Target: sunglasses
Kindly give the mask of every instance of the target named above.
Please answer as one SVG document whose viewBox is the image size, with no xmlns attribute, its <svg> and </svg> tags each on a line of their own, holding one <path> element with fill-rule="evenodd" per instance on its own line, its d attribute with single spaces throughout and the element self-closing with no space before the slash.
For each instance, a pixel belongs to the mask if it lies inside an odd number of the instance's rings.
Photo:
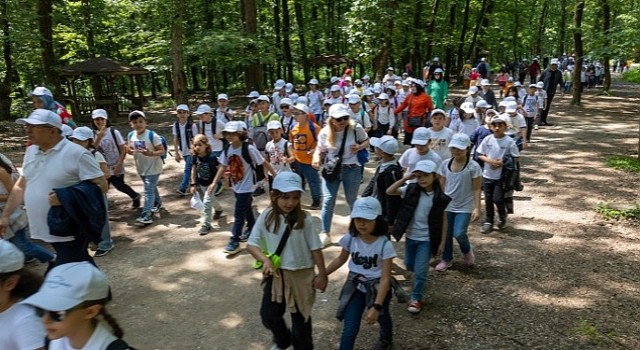
<svg viewBox="0 0 640 350">
<path fill-rule="evenodd" d="M 40 318 L 44 317 L 46 313 L 48 317 L 48 318 L 55 322 L 60 322 L 64 321 L 64 320 L 68 314 L 75 310 L 81 309 L 82 308 L 81 304 L 70 309 L 63 311 L 51 311 L 36 307 L 35 310 L 36 315 Z"/>
<path fill-rule="evenodd" d="M 333 119 L 337 122 L 341 122 L 346 121 L 349 119 L 349 116 L 344 116 L 339 118 L 335 118 Z"/>
<path fill-rule="evenodd" d="M 281 105 L 280 108 L 283 109 L 288 109 L 291 107 L 288 105 Z"/>
</svg>

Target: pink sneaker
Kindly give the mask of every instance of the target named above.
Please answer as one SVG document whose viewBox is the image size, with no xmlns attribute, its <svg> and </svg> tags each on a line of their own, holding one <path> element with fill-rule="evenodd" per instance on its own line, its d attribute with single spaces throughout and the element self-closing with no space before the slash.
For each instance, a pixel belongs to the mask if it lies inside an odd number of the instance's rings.
<svg viewBox="0 0 640 350">
<path fill-rule="evenodd" d="M 469 267 L 474 265 L 475 261 L 475 256 L 472 250 L 471 249 L 468 253 L 464 254 L 464 265 Z"/>
<path fill-rule="evenodd" d="M 423 302 L 421 301 L 411 300 L 409 304 L 408 303 L 407 311 L 413 314 L 417 314 L 418 313 L 422 310 Z"/>
<path fill-rule="evenodd" d="M 435 269 L 436 271 L 443 272 L 447 270 L 448 268 L 452 266 L 452 262 L 447 262 L 443 260 L 442 260 L 436 265 Z"/>
</svg>

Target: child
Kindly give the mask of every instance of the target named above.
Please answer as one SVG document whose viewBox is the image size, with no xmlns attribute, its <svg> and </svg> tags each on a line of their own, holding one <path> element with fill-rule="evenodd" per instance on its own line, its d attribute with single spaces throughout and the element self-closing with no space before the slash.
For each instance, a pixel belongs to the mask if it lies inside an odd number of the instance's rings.
<svg viewBox="0 0 640 350">
<path fill-rule="evenodd" d="M 442 158 L 435 152 L 429 149 L 430 133 L 428 129 L 424 127 L 420 127 L 414 130 L 413 138 L 411 142 L 414 147 L 406 150 L 399 159 L 399 163 L 402 168 L 404 173 L 412 173 L 417 162 L 421 160 L 431 160 L 438 165 L 442 162 Z"/>
<path fill-rule="evenodd" d="M 162 140 L 158 134 L 147 129 L 147 123 L 145 114 L 141 111 L 135 110 L 129 114 L 129 123 L 133 131 L 129 133 L 128 138 L 127 153 L 133 155 L 137 172 L 144 184 L 145 200 L 143 210 L 140 217 L 135 220 L 138 222 L 147 225 L 153 223 L 152 213 L 159 212 L 162 207 L 162 200 L 158 191 L 158 182 L 163 166 L 163 162 L 161 158 L 165 151 Z"/>
<path fill-rule="evenodd" d="M 223 211 L 221 204 L 215 198 L 215 190 L 209 191 L 209 187 L 216 187 L 213 184 L 213 179 L 218 170 L 219 164 L 218 157 L 213 153 L 207 137 L 203 134 L 199 134 L 194 137 L 191 151 L 192 157 L 191 192 L 194 195 L 198 189 L 202 196 L 203 204 L 204 204 L 202 225 L 198 232 L 202 236 L 208 234 L 211 229 L 211 211 L 212 205 L 215 210 L 213 218 L 215 220 L 219 219 Z"/>
<path fill-rule="evenodd" d="M 535 93 L 536 93 L 536 84 L 531 84 L 527 92 L 527 95 L 523 96 L 521 103 L 523 109 L 526 114 L 524 116 L 526 120 L 527 129 L 526 130 L 526 141 L 527 143 L 531 142 L 531 136 L 534 122 L 540 112 L 538 97 Z"/>
<path fill-rule="evenodd" d="M 513 77 L 509 76 L 508 75 L 507 81 L 505 85 L 503 90 L 505 95 L 507 95 L 507 92 L 512 88 L 514 84 L 514 80 Z M 518 91 L 517 87 L 516 89 L 516 93 Z"/>
<path fill-rule="evenodd" d="M 429 143 L 430 149 L 440 156 L 441 159 L 446 159 L 450 158 L 450 154 L 449 149 L 445 146 L 450 142 L 452 134 L 454 134 L 452 130 L 445 126 L 447 120 L 443 109 L 435 109 L 431 114 L 431 122 L 432 126 L 428 129 L 430 136 L 430 141 Z M 459 118 L 454 119 L 459 121 Z M 451 110 L 456 110 L 455 108 Z"/>
<path fill-rule="evenodd" d="M 293 116 L 293 107 L 294 103 L 292 99 L 288 98 L 281 99 L 280 108 L 282 111 L 282 115 L 279 119 L 280 124 L 281 122 L 282 135 L 281 137 L 288 140 L 289 135 L 289 131 L 293 123 L 295 123 L 295 119 Z"/>
<path fill-rule="evenodd" d="M 538 97 L 539 109 L 541 111 L 545 110 L 547 105 L 548 94 L 547 93 L 544 89 L 544 82 L 540 81 L 541 82 L 536 83 L 536 96 Z M 548 125 L 548 123 L 540 123 L 540 113 L 535 120 L 534 123 L 534 129 L 538 131 L 538 125 Z"/>
<path fill-rule="evenodd" d="M 389 96 L 385 93 L 381 93 L 378 98 L 379 104 L 374 111 L 375 115 L 375 119 L 377 123 L 378 127 L 378 135 L 382 136 L 387 135 L 397 135 L 397 129 L 395 128 L 396 122 L 396 118 L 394 113 L 394 109 L 390 106 Z"/>
<path fill-rule="evenodd" d="M 175 159 L 179 164 L 184 158 L 184 171 L 181 183 L 179 187 L 176 191 L 180 196 L 184 196 L 188 194 L 189 182 L 191 175 L 191 171 L 192 161 L 190 151 L 194 135 L 198 133 L 197 126 L 189 119 L 189 109 L 187 105 L 181 104 L 176 107 L 177 116 L 178 120 L 174 122 L 172 128 L 173 137 L 174 155 Z"/>
<path fill-rule="evenodd" d="M 258 218 L 246 248 L 263 268 L 263 295 L 260 313 L 263 325 L 272 332 L 275 344 L 272 349 L 285 349 L 292 345 L 294 349 L 312 349 L 312 327 L 310 314 L 315 300 L 314 288 L 324 292 L 327 284 L 327 277 L 323 255 L 321 251 L 322 245 L 315 231 L 312 217 L 301 209 L 302 184 L 300 176 L 292 172 L 283 172 L 275 176 L 270 195 L 272 204 Z M 283 318 L 286 309 L 290 310 L 292 326 L 290 331 Z M 314 264 L 318 270 L 317 276 L 314 268 Z"/>
<path fill-rule="evenodd" d="M 440 255 L 444 248 L 446 232 L 446 224 L 444 211 L 450 200 L 442 191 L 436 173 L 438 166 L 430 160 L 423 160 L 417 163 L 413 171 L 405 173 L 404 177 L 389 187 L 386 192 L 390 195 L 400 195 L 403 199 L 399 214 L 391 234 L 399 241 L 404 233 L 406 233 L 405 253 L 405 263 L 407 270 L 413 272 L 413 287 L 410 301 L 407 307 L 407 311 L 415 314 L 420 312 L 423 306 L 423 294 L 428 275 L 430 257 Z M 410 179 L 415 179 L 415 182 L 404 186 Z"/>
<path fill-rule="evenodd" d="M 436 271 L 444 271 L 451 266 L 453 258 L 453 237 L 455 237 L 464 256 L 464 265 L 471 266 L 475 263 L 475 257 L 467 235 L 468 228 L 470 221 L 477 221 L 480 215 L 480 197 L 482 169 L 475 161 L 469 159 L 468 153 L 471 143 L 468 135 L 459 133 L 453 136 L 449 146 L 451 148 L 452 158 L 448 159 L 442 163 L 438 171 L 440 181 L 443 185 L 445 194 L 452 199 L 445 212 L 447 223 L 447 234 L 442 259 L 436 266 Z"/>
<path fill-rule="evenodd" d="M 289 139 L 293 149 L 292 154 L 295 160 L 295 170 L 302 178 L 308 182 L 311 192 L 312 203 L 309 209 L 316 210 L 320 209 L 321 199 L 321 195 L 320 180 L 318 172 L 311 166 L 312 162 L 313 154 L 317 145 L 318 134 L 321 128 L 310 120 L 309 116 L 304 110 L 304 106 L 300 105 L 295 105 L 293 112 L 295 119 L 295 125 L 291 128 Z"/>
<path fill-rule="evenodd" d="M 44 349 L 46 332 L 42 323 L 35 314 L 33 307 L 19 303 L 21 300 L 35 294 L 42 282 L 42 278 L 28 270 L 24 269 L 25 256 L 16 246 L 5 240 L 0 239 L 0 325 L 0 350 Z"/>
<path fill-rule="evenodd" d="M 484 117 L 484 123 L 476 128 L 475 132 L 470 136 L 470 140 L 473 146 L 471 153 L 473 156 L 473 160 L 479 164 L 482 169 L 484 163 L 478 159 L 477 147 L 481 144 L 485 137 L 492 134 L 491 122 L 493 118 L 499 115 L 498 112 L 492 109 L 490 109 L 485 112 Z"/>
<path fill-rule="evenodd" d="M 505 89 L 509 76 L 505 69 L 506 68 L 502 68 L 500 72 L 498 73 L 496 77 L 496 81 L 500 87 L 500 98 L 502 98 L 504 93 L 505 94 L 506 94 L 506 90 Z"/>
<path fill-rule="evenodd" d="M 486 234 L 490 233 L 493 228 L 495 211 L 494 204 L 497 208 L 499 219 L 498 228 L 501 230 L 506 227 L 507 219 L 507 213 L 504 201 L 503 184 L 501 178 L 503 167 L 503 159 L 505 155 L 509 155 L 515 158 L 519 157 L 519 152 L 514 140 L 505 134 L 505 132 L 510 122 L 509 118 L 500 116 L 494 118 L 491 122 L 493 134 L 486 137 L 478 147 L 476 151 L 480 160 L 484 162 L 483 173 L 483 182 L 485 206 L 485 221 L 480 232 Z"/>
<path fill-rule="evenodd" d="M 469 77 L 469 87 L 477 86 L 478 84 L 478 80 L 479 80 L 481 76 L 479 72 L 478 73 L 477 68 L 472 68 Z"/>
<path fill-rule="evenodd" d="M 286 171 L 291 171 L 291 167 L 290 164 L 294 162 L 295 158 L 293 154 L 293 149 L 288 141 L 283 136 L 283 131 L 282 124 L 278 121 L 270 121 L 267 126 L 268 132 L 271 139 L 267 144 L 265 150 L 265 155 L 272 168 L 275 169 L 276 174 Z M 270 189 L 273 182 L 273 177 L 269 176 L 269 181 Z"/>
<path fill-rule="evenodd" d="M 313 78 L 308 83 L 310 89 L 305 95 L 309 103 L 310 110 L 311 110 L 315 117 L 316 121 L 319 121 L 322 113 L 322 104 L 324 100 L 324 96 L 322 92 L 318 88 L 319 83 L 317 79 Z"/>
<path fill-rule="evenodd" d="M 402 178 L 402 169 L 395 158 L 395 154 L 398 150 L 399 145 L 396 139 L 388 134 L 379 138 L 370 138 L 370 144 L 374 149 L 375 154 L 381 159 L 372 178 L 362 194 L 363 197 L 372 196 L 380 202 L 382 210 L 382 214 L 389 226 L 394 224 L 399 209 L 401 204 L 401 198 L 398 196 L 390 196 L 385 193 L 386 189 L 392 184 Z"/>
<path fill-rule="evenodd" d="M 218 170 L 213 182 L 217 183 L 228 169 L 231 186 L 235 195 L 234 220 L 234 224 L 232 228 L 232 235 L 223 252 L 230 254 L 235 254 L 239 252 L 239 243 L 247 239 L 255 222 L 252 206 L 252 196 L 256 182 L 255 171 L 256 166 L 261 165 L 270 173 L 275 176 L 275 171 L 268 162 L 265 162 L 263 157 L 255 147 L 246 142 L 247 134 L 240 122 L 232 121 L 225 125 L 224 133 L 225 137 L 229 143 L 220 156 L 219 159 L 221 165 Z M 248 230 L 243 233 L 242 230 L 246 219 L 248 226 Z M 210 185 L 206 192 L 211 193 L 213 190 Z"/>
<path fill-rule="evenodd" d="M 230 121 L 234 120 L 234 113 L 228 106 L 229 100 L 227 94 L 222 93 L 217 96 L 218 107 L 215 110 L 216 119 L 221 121 L 222 123 L 226 123 Z"/>
<path fill-rule="evenodd" d="M 343 329 L 340 342 L 340 350 L 354 350 L 357 335 L 365 312 L 364 320 L 368 325 L 380 324 L 379 339 L 373 348 L 378 349 L 390 349 L 392 341 L 392 322 L 389 307 L 391 296 L 391 267 L 393 258 L 397 256 L 392 244 L 387 237 L 388 227 L 382 216 L 380 204 L 377 199 L 370 197 L 364 197 L 355 201 L 351 215 L 351 222 L 349 226 L 349 233 L 344 235 L 339 243 L 342 248 L 340 255 L 333 260 L 327 267 L 327 275 L 331 274 L 349 260 L 349 274 L 340 294 L 338 310 L 336 317 L 343 322 Z"/>
<path fill-rule="evenodd" d="M 39 291 L 22 302 L 22 304 L 30 305 L 36 308 L 36 316 L 41 317 L 46 329 L 49 342 L 47 349 L 88 349 L 105 350 L 109 348 L 126 349 L 132 349 L 122 340 L 123 332 L 114 317 L 107 312 L 106 305 L 110 300 L 110 289 L 105 274 L 88 262 L 79 262 L 60 265 L 52 269 L 47 275 Z M 96 318 L 100 315 L 111 328 L 111 332 Z"/>
<path fill-rule="evenodd" d="M 526 149 L 528 146 L 526 139 L 527 133 L 527 123 L 525 119 L 522 115 L 518 113 L 518 106 L 517 102 L 513 101 L 508 101 L 505 108 L 505 113 L 510 119 L 511 123 L 505 132 L 506 135 L 513 138 L 519 150 Z"/>
<path fill-rule="evenodd" d="M 466 102 L 461 105 L 461 108 L 464 113 L 456 122 L 451 123 L 450 128 L 454 134 L 457 133 L 464 133 L 470 136 L 479 125 L 479 121 L 474 117 L 476 110 L 473 103 L 469 102 Z"/>
</svg>

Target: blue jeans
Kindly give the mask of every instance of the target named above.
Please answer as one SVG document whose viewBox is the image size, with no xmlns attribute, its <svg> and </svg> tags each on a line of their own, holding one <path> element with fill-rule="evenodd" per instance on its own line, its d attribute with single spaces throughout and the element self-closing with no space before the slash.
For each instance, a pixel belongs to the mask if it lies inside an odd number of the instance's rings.
<svg viewBox="0 0 640 350">
<path fill-rule="evenodd" d="M 319 201 L 321 198 L 321 194 L 320 177 L 317 170 L 310 165 L 297 162 L 296 165 L 296 169 L 300 174 L 306 180 L 309 185 L 311 192 L 311 196 L 313 201 Z"/>
<path fill-rule="evenodd" d="M 145 200 L 142 215 L 151 215 L 151 208 L 155 206 L 159 207 L 162 203 L 158 190 L 157 186 L 160 174 L 141 176 L 144 186 L 144 194 Z"/>
<path fill-rule="evenodd" d="M 246 219 L 248 227 L 248 230 L 251 231 L 253 227 L 255 222 L 255 218 L 253 213 L 252 204 L 253 192 L 249 192 L 247 193 L 234 193 L 236 198 L 234 212 L 234 223 L 232 229 L 232 235 L 231 240 L 236 242 L 240 242 L 240 236 L 242 233 L 245 221 Z"/>
<path fill-rule="evenodd" d="M 202 194 L 202 199 L 204 207 L 203 210 L 203 225 L 210 225 L 212 220 L 212 207 L 217 211 L 221 211 L 222 207 L 219 201 L 215 197 L 213 191 L 210 195 L 207 191 L 209 186 L 198 185 L 199 189 Z"/>
<path fill-rule="evenodd" d="M 189 189 L 190 182 L 191 178 L 192 162 L 192 156 L 190 155 L 184 155 L 183 157 L 184 163 L 185 161 L 184 168 L 184 172 L 181 184 L 179 188 L 183 192 Z"/>
<path fill-rule="evenodd" d="M 344 311 L 343 328 L 339 350 L 350 350 L 354 349 L 355 341 L 360 328 L 361 321 L 363 317 L 363 312 L 366 312 L 366 294 L 356 290 L 352 296 L 347 305 Z M 380 327 L 379 338 L 389 343 L 392 341 L 392 320 L 390 316 L 389 307 L 392 291 L 389 290 L 383 304 L 383 310 L 380 314 L 378 321 Z"/>
<path fill-rule="evenodd" d="M 465 254 L 471 251 L 471 247 L 467 233 L 468 227 L 471 220 L 471 213 L 459 213 L 446 211 L 447 225 L 447 233 L 443 255 L 443 260 L 449 262 L 453 260 L 453 238 L 455 237 L 463 254 Z"/>
<path fill-rule="evenodd" d="M 111 234 L 109 221 L 108 210 L 108 202 L 107 197 L 106 195 L 102 196 L 104 197 L 105 207 L 107 212 L 105 224 L 103 228 L 101 236 L 101 240 L 98 245 L 98 249 L 103 250 L 111 250 L 113 247 L 113 242 L 111 238 Z"/>
<path fill-rule="evenodd" d="M 324 201 L 323 201 L 321 213 L 322 231 L 327 233 L 331 231 L 331 227 L 336 198 L 340 183 L 343 184 L 346 200 L 350 210 L 350 212 L 357 197 L 360 184 L 362 177 L 360 165 L 351 165 L 345 166 L 343 165 L 339 179 L 330 181 L 322 179 L 322 184 Z"/>
<path fill-rule="evenodd" d="M 427 282 L 429 269 L 429 264 L 431 256 L 431 246 L 430 241 L 419 241 L 407 238 L 405 244 L 405 253 L 404 262 L 408 271 L 410 271 L 414 273 L 413 287 L 411 296 L 412 300 L 422 301 L 424 288 Z"/>
<path fill-rule="evenodd" d="M 24 227 L 26 228 L 14 232 L 14 236 L 8 240 L 12 243 L 23 252 L 27 260 L 33 258 L 35 258 L 42 263 L 48 262 L 53 259 L 53 254 L 44 248 L 30 241 L 30 240 L 27 236 L 27 232 L 28 228 Z"/>
</svg>

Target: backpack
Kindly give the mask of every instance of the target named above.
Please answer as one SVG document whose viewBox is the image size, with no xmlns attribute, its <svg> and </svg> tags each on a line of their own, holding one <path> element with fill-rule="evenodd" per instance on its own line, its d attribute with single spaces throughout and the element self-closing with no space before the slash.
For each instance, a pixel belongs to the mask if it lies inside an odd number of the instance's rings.
<svg viewBox="0 0 640 350">
<path fill-rule="evenodd" d="M 160 157 L 163 163 L 164 164 L 168 154 L 168 145 L 167 141 L 165 137 L 159 134 L 158 135 L 161 140 L 162 145 L 164 149 L 163 153 Z M 151 143 L 155 150 L 155 145 L 153 145 L 153 141 L 154 137 L 155 134 L 153 130 L 149 129 L 149 138 Z M 131 131 L 128 135 L 128 139 L 130 140 L 133 136 L 134 131 Z"/>
<path fill-rule="evenodd" d="M 189 147 L 193 138 L 193 132 L 192 130 L 193 124 L 191 120 L 188 120 L 185 126 L 185 132 L 187 140 L 187 147 Z M 184 152 L 184 150 L 182 150 L 182 145 L 181 134 L 179 128 L 179 123 L 177 120 L 173 125 L 174 131 L 176 135 L 179 147 L 182 152 Z"/>
<path fill-rule="evenodd" d="M 265 123 L 274 113 L 269 113 L 266 118 L 266 120 L 262 120 L 262 113 L 259 112 L 254 115 L 254 118 L 257 118 L 258 123 L 253 129 L 253 136 L 252 138 L 256 147 L 260 151 L 264 151 L 267 143 L 270 139 L 268 136 L 267 127 Z"/>
<path fill-rule="evenodd" d="M 242 144 L 241 155 L 245 162 L 249 164 L 254 172 L 255 176 L 255 181 L 262 181 L 265 177 L 264 169 L 263 165 L 256 165 L 253 160 L 249 152 L 249 143 L 245 141 Z M 223 151 L 226 159 L 228 159 L 228 151 L 231 145 L 230 143 L 225 145 Z"/>
<path fill-rule="evenodd" d="M 117 150 L 118 150 L 118 153 L 120 156 L 121 152 L 120 147 L 117 142 L 116 135 L 114 129 L 111 127 L 109 127 L 112 138 Z"/>
</svg>

